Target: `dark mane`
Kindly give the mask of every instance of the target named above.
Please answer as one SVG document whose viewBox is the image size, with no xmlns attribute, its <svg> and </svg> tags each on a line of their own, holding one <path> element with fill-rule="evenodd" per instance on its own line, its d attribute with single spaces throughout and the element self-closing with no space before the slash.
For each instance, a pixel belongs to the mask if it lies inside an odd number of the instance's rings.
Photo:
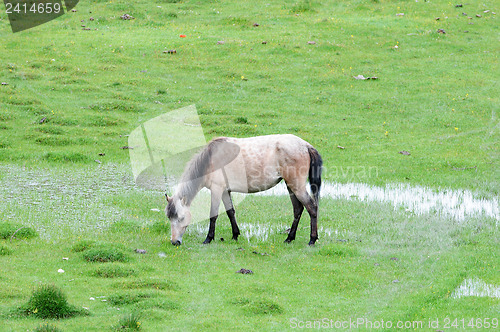
<svg viewBox="0 0 500 332">
<path fill-rule="evenodd" d="M 192 159 L 187 165 L 184 172 L 181 177 L 180 184 L 178 191 L 178 198 L 186 198 L 186 203 L 189 205 L 201 188 L 203 184 L 204 177 L 207 173 L 210 166 L 213 150 L 215 145 L 226 140 L 226 138 L 216 138 L 209 142 L 205 148 L 194 157 Z M 172 213 L 176 213 L 175 207 L 171 207 Z"/>
<path fill-rule="evenodd" d="M 173 200 L 170 200 L 167 205 L 167 216 L 169 219 L 176 218 L 177 218 L 177 211 L 173 202 Z"/>
</svg>

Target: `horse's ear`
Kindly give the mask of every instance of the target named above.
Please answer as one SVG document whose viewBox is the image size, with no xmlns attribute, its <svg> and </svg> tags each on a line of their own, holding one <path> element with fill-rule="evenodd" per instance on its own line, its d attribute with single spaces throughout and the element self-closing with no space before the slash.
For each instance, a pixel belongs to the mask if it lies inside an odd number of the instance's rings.
<svg viewBox="0 0 500 332">
<path fill-rule="evenodd" d="M 165 195 L 167 202 L 170 202 L 172 199 L 172 197 L 169 197 L 168 194 L 165 194 Z"/>
</svg>

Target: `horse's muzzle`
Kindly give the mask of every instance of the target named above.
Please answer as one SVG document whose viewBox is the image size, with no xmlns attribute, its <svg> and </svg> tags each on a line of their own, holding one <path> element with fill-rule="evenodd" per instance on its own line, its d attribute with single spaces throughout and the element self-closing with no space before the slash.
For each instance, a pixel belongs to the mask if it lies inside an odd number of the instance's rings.
<svg viewBox="0 0 500 332">
<path fill-rule="evenodd" d="M 175 240 L 173 240 L 171 241 L 172 245 L 177 246 L 181 245 L 181 241 L 177 240 L 173 241 Z"/>
</svg>

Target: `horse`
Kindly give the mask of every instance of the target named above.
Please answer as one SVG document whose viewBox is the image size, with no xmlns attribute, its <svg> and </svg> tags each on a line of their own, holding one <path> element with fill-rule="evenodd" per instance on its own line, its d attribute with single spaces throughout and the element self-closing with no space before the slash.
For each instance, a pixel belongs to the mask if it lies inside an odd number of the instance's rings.
<svg viewBox="0 0 500 332">
<path fill-rule="evenodd" d="M 197 193 L 203 188 L 209 189 L 211 194 L 210 222 L 207 236 L 203 243 L 209 244 L 215 237 L 215 227 L 221 199 L 232 226 L 232 239 L 237 240 L 240 233 L 235 216 L 235 211 L 231 197 L 231 192 L 254 193 L 270 189 L 283 180 L 287 187 L 293 207 L 294 217 L 293 222 L 285 242 L 290 244 L 295 238 L 300 218 L 305 207 L 310 217 L 310 238 L 309 245 L 314 245 L 318 238 L 317 227 L 318 206 L 321 186 L 322 158 L 317 150 L 309 143 L 295 135 L 284 134 L 280 135 L 270 135 L 245 138 L 220 137 L 212 140 L 196 155 L 188 163 L 181 177 L 181 181 L 172 197 L 165 194 L 167 201 L 165 212 L 171 224 L 171 243 L 176 246 L 181 245 L 183 236 L 191 220 L 190 206 Z M 308 177 L 312 196 L 308 193 L 306 187 Z"/>
</svg>

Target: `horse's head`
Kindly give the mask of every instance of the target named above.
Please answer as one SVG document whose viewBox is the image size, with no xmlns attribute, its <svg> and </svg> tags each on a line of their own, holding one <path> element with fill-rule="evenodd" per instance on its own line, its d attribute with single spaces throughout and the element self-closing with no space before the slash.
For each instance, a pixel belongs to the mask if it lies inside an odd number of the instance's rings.
<svg viewBox="0 0 500 332">
<path fill-rule="evenodd" d="M 176 246 L 182 244 L 182 238 L 185 232 L 187 227 L 191 222 L 191 214 L 189 210 L 189 206 L 186 205 L 186 199 L 180 199 L 176 196 L 170 198 L 167 194 L 166 196 L 168 204 L 165 210 L 167 216 L 170 221 L 171 225 L 171 243 Z"/>
</svg>

